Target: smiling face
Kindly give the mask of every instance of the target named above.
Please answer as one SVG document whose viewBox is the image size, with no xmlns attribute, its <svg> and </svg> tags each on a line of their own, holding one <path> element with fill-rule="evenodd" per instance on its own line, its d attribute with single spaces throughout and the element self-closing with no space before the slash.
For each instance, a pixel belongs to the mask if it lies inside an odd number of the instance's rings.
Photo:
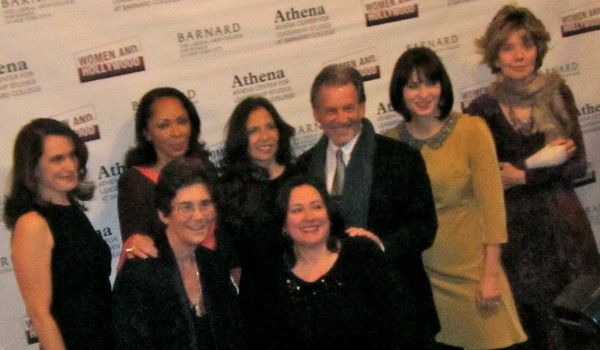
<svg viewBox="0 0 600 350">
<path fill-rule="evenodd" d="M 315 119 L 320 125 L 325 134 L 336 146 L 340 147 L 351 141 L 355 136 L 359 134 L 362 126 L 362 122 L 365 112 L 365 108 L 364 103 L 359 103 L 356 87 L 352 84 L 338 85 L 322 85 L 319 89 L 317 100 L 317 106 L 313 108 L 313 114 Z"/>
<path fill-rule="evenodd" d="M 330 221 L 326 206 L 320 194 L 314 187 L 304 184 L 291 190 L 286 218 L 285 227 L 294 244 L 307 247 L 325 246 L 330 232 Z"/>
<path fill-rule="evenodd" d="M 428 80 L 424 77 L 419 75 L 417 71 L 413 71 L 409 80 L 403 88 L 403 96 L 405 105 L 413 117 L 419 117 L 423 118 L 428 117 L 438 117 L 440 114 L 440 110 L 439 106 L 441 91 L 441 85 L 439 81 L 434 82 Z"/>
<path fill-rule="evenodd" d="M 181 102 L 176 97 L 163 97 L 156 100 L 151 107 L 152 114 L 148 121 L 146 129 L 144 131 L 144 137 L 153 145 L 157 155 L 157 161 L 163 165 L 174 159 L 184 156 L 188 149 L 191 133 L 191 123 L 187 112 Z"/>
<path fill-rule="evenodd" d="M 248 147 L 247 151 L 250 158 L 253 162 L 261 166 L 266 167 L 276 160 L 276 155 L 278 150 L 279 132 L 271 114 L 264 107 L 260 107 L 249 113 L 246 123 L 246 130 L 248 137 Z"/>
<path fill-rule="evenodd" d="M 208 188 L 203 183 L 196 183 L 181 188 L 177 191 L 175 196 L 171 202 L 171 210 L 169 214 L 165 214 L 159 211 L 159 217 L 166 226 L 166 232 L 170 243 L 175 251 L 183 249 L 196 247 L 201 243 L 215 230 L 216 212 L 215 206 Z"/>
<path fill-rule="evenodd" d="M 38 177 L 38 191 L 41 198 L 47 201 L 57 204 L 69 204 L 68 193 L 77 187 L 79 183 L 79 177 L 78 173 L 79 167 L 79 162 L 75 152 L 75 148 L 71 139 L 65 136 L 55 135 L 49 135 L 44 137 L 43 144 L 43 151 L 38 163 L 37 171 Z"/>
<path fill-rule="evenodd" d="M 532 38 L 528 33 L 520 31 L 513 31 L 499 49 L 497 62 L 495 63 L 504 77 L 514 81 L 524 81 L 533 75 L 535 71 L 536 60 L 537 56 L 537 48 Z"/>
</svg>

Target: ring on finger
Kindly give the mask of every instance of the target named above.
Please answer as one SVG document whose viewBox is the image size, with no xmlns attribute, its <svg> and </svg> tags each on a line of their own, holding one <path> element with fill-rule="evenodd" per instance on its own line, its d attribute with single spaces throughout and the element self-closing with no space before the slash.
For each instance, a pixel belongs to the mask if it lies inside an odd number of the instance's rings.
<svg viewBox="0 0 600 350">
<path fill-rule="evenodd" d="M 135 249 L 135 247 L 128 247 L 130 248 L 126 248 L 125 251 L 126 253 L 130 253 L 134 251 Z"/>
</svg>

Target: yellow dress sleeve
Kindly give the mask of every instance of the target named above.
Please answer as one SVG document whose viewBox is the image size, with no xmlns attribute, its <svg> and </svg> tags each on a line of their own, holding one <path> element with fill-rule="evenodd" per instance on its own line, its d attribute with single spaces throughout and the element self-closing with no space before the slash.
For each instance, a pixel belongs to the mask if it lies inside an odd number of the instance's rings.
<svg viewBox="0 0 600 350">
<path fill-rule="evenodd" d="M 473 177 L 473 183 L 474 199 L 480 213 L 480 217 L 482 228 L 482 242 L 485 244 L 498 244 L 507 242 L 506 215 L 503 190 L 499 166 L 495 146 L 491 132 L 485 122 L 478 117 L 469 117 L 471 125 L 470 130 L 470 150 L 469 159 Z"/>
</svg>

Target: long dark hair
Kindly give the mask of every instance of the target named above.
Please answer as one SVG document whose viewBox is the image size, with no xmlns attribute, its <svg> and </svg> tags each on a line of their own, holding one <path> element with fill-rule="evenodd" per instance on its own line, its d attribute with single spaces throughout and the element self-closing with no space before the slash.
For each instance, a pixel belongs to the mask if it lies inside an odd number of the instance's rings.
<svg viewBox="0 0 600 350">
<path fill-rule="evenodd" d="M 336 253 L 339 249 L 339 241 L 346 236 L 344 223 L 341 215 L 332 202 L 322 182 L 312 177 L 303 175 L 299 175 L 291 178 L 283 184 L 278 193 L 276 200 L 276 219 L 282 229 L 283 236 L 282 243 L 286 260 L 291 267 L 295 264 L 296 260 L 293 248 L 293 241 L 289 236 L 283 232 L 283 228 L 287 217 L 289 206 L 289 200 L 293 189 L 305 185 L 312 187 L 318 191 L 324 203 L 330 222 L 330 231 L 326 245 L 328 250 Z"/>
<path fill-rule="evenodd" d="M 84 143 L 75 132 L 65 124 L 53 119 L 41 118 L 32 121 L 21 129 L 16 138 L 13 153 L 13 161 L 12 172 L 10 176 L 10 192 L 5 199 L 4 222 L 9 229 L 13 229 L 16 221 L 20 216 L 32 209 L 35 203 L 44 204 L 38 193 L 39 177 L 37 173 L 39 161 L 43 153 L 44 141 L 46 136 L 53 135 L 64 136 L 73 142 L 75 154 L 78 160 L 78 186 L 67 194 L 69 198 L 74 204 L 79 200 L 88 200 L 92 198 L 94 189 L 93 183 L 84 180 L 87 174 L 86 164 L 88 159 L 88 150 Z"/>
<path fill-rule="evenodd" d="M 206 162 L 210 162 L 209 158 L 210 154 L 205 148 L 205 144 L 198 140 L 201 130 L 201 122 L 197 111 L 193 103 L 180 91 L 171 87 L 160 87 L 148 91 L 141 99 L 138 106 L 135 118 L 135 124 L 136 146 L 127 151 L 125 158 L 125 167 L 145 165 L 153 165 L 157 160 L 157 155 L 153 144 L 144 137 L 144 133 L 148 125 L 148 121 L 151 117 L 153 112 L 152 109 L 155 102 L 160 99 L 166 97 L 171 97 L 179 100 L 189 116 L 191 127 L 191 132 L 188 149 L 185 156 L 190 157 L 197 157 Z"/>
<path fill-rule="evenodd" d="M 246 98 L 239 103 L 235 108 L 227 123 L 225 144 L 224 149 L 224 155 L 221 164 L 224 173 L 233 176 L 238 176 L 250 169 L 256 168 L 248 154 L 248 134 L 246 128 L 246 123 L 250 114 L 259 108 L 263 108 L 271 115 L 279 133 L 278 148 L 276 155 L 276 162 L 287 166 L 291 164 L 293 158 L 293 154 L 291 144 L 291 139 L 295 134 L 294 128 L 285 122 L 271 102 L 265 98 L 260 96 L 252 96 Z"/>
</svg>

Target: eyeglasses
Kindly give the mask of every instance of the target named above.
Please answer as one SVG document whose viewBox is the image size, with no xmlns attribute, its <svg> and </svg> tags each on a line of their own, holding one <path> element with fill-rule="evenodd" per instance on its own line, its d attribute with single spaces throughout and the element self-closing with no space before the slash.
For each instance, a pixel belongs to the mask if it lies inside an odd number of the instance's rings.
<svg viewBox="0 0 600 350">
<path fill-rule="evenodd" d="M 196 203 L 187 201 L 185 202 L 181 202 L 173 204 L 173 209 L 177 212 L 182 215 L 189 216 L 193 214 L 196 208 L 203 213 L 212 208 L 214 204 L 212 199 L 206 199 L 200 201 Z"/>
</svg>

